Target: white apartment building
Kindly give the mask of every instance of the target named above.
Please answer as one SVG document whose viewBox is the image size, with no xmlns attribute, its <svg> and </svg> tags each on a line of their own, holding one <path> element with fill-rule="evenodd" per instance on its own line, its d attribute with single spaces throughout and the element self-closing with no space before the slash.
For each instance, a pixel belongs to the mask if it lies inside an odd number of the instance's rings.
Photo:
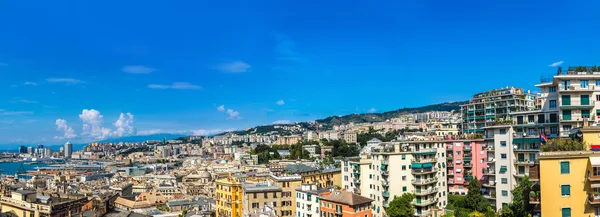
<svg viewBox="0 0 600 217">
<path fill-rule="evenodd" d="M 486 134 L 485 138 L 487 145 L 486 149 L 487 153 L 488 170 L 484 173 L 487 183 L 496 183 L 493 185 L 485 185 L 482 187 L 484 197 L 490 200 L 495 206 L 498 211 L 502 208 L 503 204 L 509 204 L 512 200 L 511 190 L 517 185 L 517 181 L 515 177 L 516 172 L 514 162 L 515 160 L 513 138 L 514 140 L 514 133 L 513 128 L 509 125 L 497 125 L 499 126 L 486 127 L 485 130 Z"/>
<path fill-rule="evenodd" d="M 390 201 L 396 196 L 400 196 L 405 193 L 415 194 L 417 198 L 413 201 L 416 211 L 415 216 L 432 216 L 437 211 L 436 207 L 442 210 L 447 204 L 446 148 L 444 142 L 435 140 L 423 141 L 412 141 L 388 142 L 381 143 L 371 151 L 371 154 L 363 154 L 360 159 L 345 159 L 342 163 L 342 187 L 357 194 L 373 199 L 373 217 L 383 217 Z"/>
<path fill-rule="evenodd" d="M 340 138 L 339 133 L 337 131 L 331 130 L 330 131 L 326 131 L 322 132 L 319 133 L 319 139 L 335 140 L 339 140 Z"/>
<path fill-rule="evenodd" d="M 342 134 L 343 136 L 343 140 L 348 143 L 357 143 L 357 133 L 355 132 L 347 131 Z"/>
<path fill-rule="evenodd" d="M 330 190 L 323 188 L 319 189 L 318 190 L 316 184 L 301 184 L 296 190 L 296 216 L 313 217 L 319 217 L 319 203 L 318 194 L 325 192 Z"/>
</svg>

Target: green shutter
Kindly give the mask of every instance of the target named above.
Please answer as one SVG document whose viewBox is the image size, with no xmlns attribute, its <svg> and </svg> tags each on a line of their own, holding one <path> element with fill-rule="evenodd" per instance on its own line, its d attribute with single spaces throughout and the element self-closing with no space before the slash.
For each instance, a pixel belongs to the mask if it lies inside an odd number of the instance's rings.
<svg viewBox="0 0 600 217">
<path fill-rule="evenodd" d="M 570 196 L 570 185 L 561 185 L 561 196 Z"/>
<path fill-rule="evenodd" d="M 582 118 L 587 118 L 585 117 L 589 118 L 590 116 L 590 110 L 582 110 L 581 113 Z"/>
<path fill-rule="evenodd" d="M 517 116 L 517 124 L 523 124 L 523 116 Z"/>
<path fill-rule="evenodd" d="M 581 104 L 582 105 L 588 105 L 590 104 L 589 99 L 589 95 L 582 95 L 580 96 Z"/>
<path fill-rule="evenodd" d="M 507 171 L 507 167 L 505 166 L 501 166 L 500 170 L 501 174 L 502 172 L 506 172 Z"/>
<path fill-rule="evenodd" d="M 563 110 L 562 113 L 562 120 L 571 120 L 571 110 Z"/>
<path fill-rule="evenodd" d="M 414 168 L 418 169 L 423 167 L 423 164 L 418 163 L 413 163 L 412 166 L 413 169 L 416 169 Z"/>
<path fill-rule="evenodd" d="M 562 208 L 562 217 L 571 217 L 571 208 Z"/>
<path fill-rule="evenodd" d="M 560 162 L 561 175 L 562 174 L 568 174 L 570 173 L 569 162 Z"/>
<path fill-rule="evenodd" d="M 571 95 L 562 95 L 561 100 L 562 98 L 562 104 L 560 105 L 566 106 L 571 105 L 570 96 Z"/>
<path fill-rule="evenodd" d="M 433 166 L 433 164 L 431 163 L 425 163 L 424 165 L 423 163 L 423 168 L 432 168 Z"/>
</svg>

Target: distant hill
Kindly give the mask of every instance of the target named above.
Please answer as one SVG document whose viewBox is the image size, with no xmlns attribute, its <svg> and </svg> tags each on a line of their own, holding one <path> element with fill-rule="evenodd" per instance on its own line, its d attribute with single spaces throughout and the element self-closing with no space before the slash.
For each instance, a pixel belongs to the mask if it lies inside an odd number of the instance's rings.
<svg viewBox="0 0 600 217">
<path fill-rule="evenodd" d="M 184 137 L 188 135 L 160 133 L 162 134 L 140 135 L 123 137 L 107 139 L 106 140 L 98 141 L 99 143 L 112 142 L 141 142 L 149 140 L 163 140 L 161 139 L 165 138 L 168 140 L 172 139 L 176 139 L 180 137 Z"/>
<path fill-rule="evenodd" d="M 333 116 L 318 120 L 316 120 L 317 123 L 329 126 L 347 124 L 351 122 L 355 123 L 374 122 L 378 122 L 385 121 L 403 114 L 418 113 L 433 111 L 445 111 L 460 110 L 460 106 L 468 102 L 469 101 L 463 101 L 459 102 L 449 102 L 413 108 L 402 108 L 397 110 L 380 113 L 357 114 L 353 114 L 341 116 Z"/>
</svg>

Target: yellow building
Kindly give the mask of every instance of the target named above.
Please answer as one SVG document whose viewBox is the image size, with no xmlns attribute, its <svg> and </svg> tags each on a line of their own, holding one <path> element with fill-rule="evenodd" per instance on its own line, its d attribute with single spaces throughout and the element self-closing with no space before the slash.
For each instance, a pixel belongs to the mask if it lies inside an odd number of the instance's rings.
<svg viewBox="0 0 600 217">
<path fill-rule="evenodd" d="M 282 176 L 271 175 L 270 180 L 278 186 L 281 190 L 281 215 L 279 216 L 295 216 L 296 212 L 296 190 L 302 183 L 302 177 L 298 175 L 280 175 Z"/>
<path fill-rule="evenodd" d="M 540 168 L 541 206 L 541 212 L 542 216 L 556 216 L 585 217 L 596 216 L 600 215 L 600 188 L 600 152 L 580 151 L 566 151 L 562 152 L 545 152 L 540 155 Z"/>
<path fill-rule="evenodd" d="M 89 201 L 85 197 L 77 198 L 61 198 L 46 196 L 39 196 L 38 198 L 35 191 L 21 190 L 11 192 L 11 197 L 4 196 L 0 196 L 0 201 L 1 211 L 3 215 L 6 214 L 9 216 L 18 217 L 49 217 L 72 216 L 79 216 L 83 205 Z"/>
<path fill-rule="evenodd" d="M 216 189 L 216 217 L 242 217 L 242 183 L 238 180 L 234 178 L 223 178 L 215 181 Z"/>
<path fill-rule="evenodd" d="M 340 186 L 341 188 L 341 170 L 339 169 L 332 169 L 328 170 L 316 171 L 302 174 L 303 184 L 316 184 L 318 188 L 327 188 L 335 186 Z"/>
<path fill-rule="evenodd" d="M 586 149 L 591 151 L 592 147 L 596 147 L 600 146 L 600 127 L 582 127 L 581 131 L 583 135 L 583 142 L 584 140 L 587 146 Z"/>
</svg>

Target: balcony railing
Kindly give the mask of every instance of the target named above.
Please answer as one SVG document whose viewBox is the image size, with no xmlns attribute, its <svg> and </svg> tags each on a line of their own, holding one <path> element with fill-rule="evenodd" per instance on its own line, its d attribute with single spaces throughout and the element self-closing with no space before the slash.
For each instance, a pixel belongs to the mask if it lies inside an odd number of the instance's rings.
<svg viewBox="0 0 600 217">
<path fill-rule="evenodd" d="M 411 152 L 414 154 L 426 154 L 431 153 L 433 154 L 437 152 L 437 149 L 433 149 L 433 148 L 431 149 L 424 149 L 412 150 Z"/>
<path fill-rule="evenodd" d="M 472 167 L 472 164 L 470 163 L 465 163 L 463 166 L 463 167 L 468 168 Z"/>
<path fill-rule="evenodd" d="M 389 199 L 390 193 L 387 191 L 383 191 L 382 194 L 383 197 L 388 197 Z"/>
<path fill-rule="evenodd" d="M 588 193 L 588 200 L 589 204 L 595 207 L 596 207 L 600 206 L 600 196 L 599 194 L 594 192 L 595 193 Z"/>
<path fill-rule="evenodd" d="M 412 169 L 412 174 L 426 174 L 435 173 L 439 171 L 437 168 L 432 168 L 434 169 Z"/>
<path fill-rule="evenodd" d="M 428 206 L 436 203 L 437 201 L 438 200 L 434 198 L 430 198 L 432 199 L 420 200 L 420 201 L 415 199 L 413 202 L 414 205 L 417 206 Z"/>
<path fill-rule="evenodd" d="M 514 164 L 529 165 L 534 165 L 535 163 L 535 161 L 527 160 L 523 160 L 525 159 L 521 160 L 518 159 L 514 161 Z"/>
<path fill-rule="evenodd" d="M 431 194 L 434 194 L 438 192 L 438 189 L 436 188 L 430 188 L 432 189 L 420 190 L 416 190 L 415 189 L 414 194 L 418 196 L 423 196 Z"/>
<path fill-rule="evenodd" d="M 415 158 L 410 161 L 413 163 L 430 163 L 437 162 L 437 158 L 435 157 L 431 158 Z"/>
<path fill-rule="evenodd" d="M 588 174 L 588 180 L 593 182 L 597 182 L 600 181 L 600 175 Z"/>
<path fill-rule="evenodd" d="M 417 179 L 410 181 L 413 183 L 411 184 L 418 185 L 425 185 L 435 183 L 439 180 L 436 178 L 430 178 L 428 179 Z"/>
<path fill-rule="evenodd" d="M 381 182 L 384 187 L 388 187 L 389 186 L 389 182 L 384 180 L 381 181 Z"/>
<path fill-rule="evenodd" d="M 566 86 L 561 84 L 561 85 L 558 86 L 560 92 L 564 92 L 575 91 L 573 92 L 582 91 L 593 91 L 595 88 L 595 86 L 591 85 L 586 86 L 588 87 L 582 88 L 581 85 L 568 85 Z"/>
</svg>

